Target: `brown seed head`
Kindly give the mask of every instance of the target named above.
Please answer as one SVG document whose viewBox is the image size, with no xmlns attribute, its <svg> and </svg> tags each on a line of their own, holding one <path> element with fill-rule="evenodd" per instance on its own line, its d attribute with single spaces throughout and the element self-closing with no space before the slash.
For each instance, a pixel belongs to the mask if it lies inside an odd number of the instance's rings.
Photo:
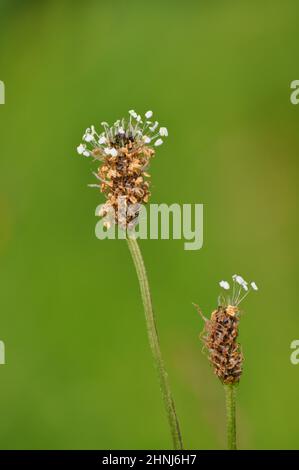
<svg viewBox="0 0 299 470">
<path fill-rule="evenodd" d="M 106 122 L 101 123 L 104 129 L 99 135 L 94 126 L 87 128 L 83 136 L 83 142 L 77 148 L 77 152 L 85 157 L 91 157 L 102 163 L 95 174 L 100 183 L 89 185 L 98 188 L 106 197 L 106 201 L 98 214 L 106 218 L 104 225 L 108 228 L 116 222 L 124 229 L 133 229 L 137 223 L 141 205 L 147 203 L 150 197 L 149 184 L 150 175 L 146 171 L 149 165 L 150 160 L 155 153 L 153 147 L 157 147 L 163 144 L 163 137 L 168 137 L 168 130 L 164 127 L 158 127 L 158 121 L 153 122 L 149 120 L 153 115 L 153 111 L 146 111 L 144 119 L 133 110 L 129 110 L 129 119 L 122 119 L 117 121 L 111 126 Z"/>
<path fill-rule="evenodd" d="M 203 317 L 205 321 L 204 329 L 200 336 L 207 351 L 209 359 L 213 367 L 215 373 L 224 384 L 234 384 L 239 382 L 242 372 L 243 356 L 240 345 L 237 341 L 239 324 L 238 308 L 230 305 L 226 307 L 220 306 L 211 314 L 211 319 L 209 320 Z"/>
<path fill-rule="evenodd" d="M 115 222 L 120 224 L 124 228 L 128 227 L 138 221 L 139 205 L 147 203 L 150 195 L 149 186 L 149 176 L 145 171 L 149 164 L 151 158 L 154 154 L 154 150 L 145 145 L 142 146 L 129 143 L 124 147 L 118 149 L 118 156 L 105 156 L 103 163 L 98 170 L 98 176 L 101 181 L 100 190 L 106 195 L 107 203 L 107 212 L 112 206 L 115 216 Z M 126 210 L 124 216 L 119 212 L 119 203 L 121 199 L 126 204 Z"/>
</svg>

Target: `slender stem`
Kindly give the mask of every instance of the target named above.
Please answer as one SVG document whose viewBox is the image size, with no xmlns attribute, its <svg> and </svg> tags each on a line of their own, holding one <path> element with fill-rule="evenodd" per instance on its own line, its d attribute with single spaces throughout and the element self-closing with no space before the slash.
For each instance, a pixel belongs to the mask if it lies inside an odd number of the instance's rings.
<svg viewBox="0 0 299 470">
<path fill-rule="evenodd" d="M 145 313 L 148 336 L 151 350 L 153 355 L 154 361 L 158 374 L 161 390 L 168 419 L 173 442 L 174 449 L 178 450 L 183 448 L 183 446 L 181 434 L 174 403 L 170 389 L 167 373 L 163 361 L 160 348 L 156 325 L 152 304 L 150 290 L 145 267 L 140 249 L 137 240 L 128 236 L 127 241 L 136 270 L 140 286 L 141 294 Z"/>
<path fill-rule="evenodd" d="M 226 404 L 226 414 L 227 436 L 227 445 L 229 450 L 237 450 L 236 439 L 236 384 L 228 384 L 224 386 L 225 390 Z"/>
</svg>

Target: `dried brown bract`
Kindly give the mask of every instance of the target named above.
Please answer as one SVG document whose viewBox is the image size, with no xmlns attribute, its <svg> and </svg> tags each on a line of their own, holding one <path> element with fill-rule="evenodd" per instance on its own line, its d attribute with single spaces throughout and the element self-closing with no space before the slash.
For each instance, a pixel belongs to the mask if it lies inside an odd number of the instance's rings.
<svg viewBox="0 0 299 470">
<path fill-rule="evenodd" d="M 150 196 L 149 185 L 150 187 L 149 174 L 146 172 L 151 158 L 154 154 L 154 150 L 146 146 L 135 145 L 130 141 L 127 144 L 119 149 L 117 156 L 105 156 L 102 164 L 99 168 L 97 173 L 98 177 L 101 182 L 100 187 L 101 192 L 105 194 L 107 199 L 107 203 L 103 208 L 102 215 L 105 216 L 109 211 L 111 207 L 114 209 L 115 221 L 125 228 L 138 222 L 139 206 L 148 202 Z M 120 200 L 126 205 L 126 209 L 122 215 Z"/>
</svg>

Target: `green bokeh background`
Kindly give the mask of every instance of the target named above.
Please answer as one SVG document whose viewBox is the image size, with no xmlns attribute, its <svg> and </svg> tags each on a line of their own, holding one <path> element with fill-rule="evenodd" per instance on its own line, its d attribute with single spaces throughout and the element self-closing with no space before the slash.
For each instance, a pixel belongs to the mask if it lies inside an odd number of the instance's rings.
<svg viewBox="0 0 299 470">
<path fill-rule="evenodd" d="M 299 367 L 290 364 L 290 342 L 299 338 L 298 285 L 298 190 L 299 108 L 290 104 L 290 82 L 298 78 L 298 0 L 197 1 L 0 1 L 0 78 L 6 84 L 6 104 L 0 107 L 0 339 L 6 343 L 6 365 L 0 367 L 0 449 L 105 449 L 170 448 L 171 441 L 146 336 L 144 317 L 135 274 L 125 241 L 98 241 L 94 234 L 96 206 L 104 199 L 86 186 L 92 182 L 92 161 L 78 157 L 75 150 L 87 125 L 105 120 L 112 122 L 133 108 L 142 113 L 151 108 L 170 133 L 166 144 L 160 148 L 152 165 L 152 203 L 204 203 L 204 247 L 198 251 L 183 251 L 183 241 L 141 241 L 150 279 L 162 346 L 187 448 L 225 448 L 224 393 L 203 355 L 198 337 L 203 325 L 190 302 L 198 302 L 207 316 L 217 303 L 218 281 L 236 272 L 259 283 L 260 291 L 247 297 L 240 330 L 246 366 L 238 392 L 238 415 L 239 447 L 249 449 L 298 449 L 298 411 Z"/>
</svg>

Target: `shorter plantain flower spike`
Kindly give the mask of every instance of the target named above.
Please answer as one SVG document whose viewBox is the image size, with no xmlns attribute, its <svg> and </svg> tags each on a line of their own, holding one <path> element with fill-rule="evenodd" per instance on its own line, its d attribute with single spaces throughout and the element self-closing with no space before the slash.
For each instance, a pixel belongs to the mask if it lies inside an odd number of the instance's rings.
<svg viewBox="0 0 299 470">
<path fill-rule="evenodd" d="M 164 144 L 160 136 L 167 137 L 168 133 L 167 127 L 158 127 L 159 123 L 150 121 L 153 115 L 151 110 L 147 111 L 144 119 L 132 109 L 127 119 L 118 120 L 111 126 L 106 122 L 102 122 L 103 131 L 98 134 L 93 125 L 87 128 L 82 138 L 83 142 L 77 148 L 78 154 L 98 160 L 101 164 L 95 175 L 98 180 L 98 184 L 89 185 L 98 188 L 106 195 L 106 201 L 101 212 L 102 217 L 113 212 L 113 223 L 118 223 L 125 229 L 133 228 L 138 222 L 138 218 L 141 205 L 148 202 L 150 196 L 149 181 L 150 176 L 146 171 L 155 152 L 154 148 Z M 126 206 L 125 215 L 121 214 L 119 208 L 119 201 Z"/>
<path fill-rule="evenodd" d="M 217 309 L 212 312 L 210 319 L 205 318 L 197 305 L 195 306 L 203 319 L 205 323 L 203 331 L 200 336 L 208 355 L 209 360 L 213 367 L 214 372 L 219 378 L 223 384 L 235 384 L 239 382 L 243 368 L 243 355 L 240 344 L 237 341 L 239 330 L 239 323 L 240 319 L 239 304 L 248 294 L 251 290 L 258 291 L 256 283 L 252 281 L 249 288 L 247 282 L 239 275 L 232 276 L 233 282 L 232 290 L 228 281 L 220 281 L 220 286 L 226 292 L 219 297 Z"/>
</svg>

